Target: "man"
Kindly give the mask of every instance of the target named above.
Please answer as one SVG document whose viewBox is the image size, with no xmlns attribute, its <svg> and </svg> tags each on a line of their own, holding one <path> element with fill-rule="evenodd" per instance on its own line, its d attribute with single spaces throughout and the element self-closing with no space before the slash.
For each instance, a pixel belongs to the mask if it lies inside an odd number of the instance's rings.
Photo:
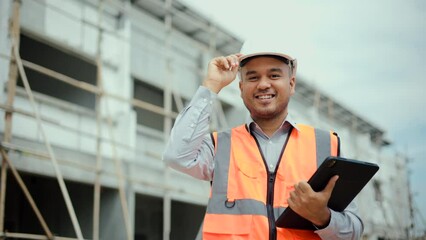
<svg viewBox="0 0 426 240">
<path fill-rule="evenodd" d="M 209 63 L 207 75 L 203 83 L 197 91 L 188 107 L 178 116 L 163 158 L 169 166 L 197 178 L 212 182 L 212 190 L 202 228 L 203 239 L 359 239 L 363 229 L 362 221 L 356 214 L 356 208 L 352 202 L 344 212 L 336 212 L 328 208 L 327 204 L 338 176 L 331 178 L 325 189 L 315 193 L 306 181 L 315 171 L 324 156 L 340 154 L 338 135 L 331 132 L 320 131 L 306 125 L 296 125 L 288 114 L 288 102 L 295 91 L 296 81 L 296 60 L 283 52 L 272 50 L 254 51 L 215 58 Z M 224 132 L 209 134 L 209 122 L 212 109 L 211 105 L 219 92 L 236 78 L 238 73 L 240 78 L 239 86 L 244 104 L 250 112 L 251 120 L 243 125 Z M 274 222 L 287 206 L 310 221 L 317 230 L 313 231 L 277 228 Z M 326 146 L 325 155 L 318 152 L 324 152 L 321 146 Z"/>
</svg>

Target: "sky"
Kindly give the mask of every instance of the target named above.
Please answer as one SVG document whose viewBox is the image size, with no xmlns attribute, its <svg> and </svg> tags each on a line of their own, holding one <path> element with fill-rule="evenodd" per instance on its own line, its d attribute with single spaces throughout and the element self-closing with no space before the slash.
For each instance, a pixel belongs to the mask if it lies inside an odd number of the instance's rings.
<svg viewBox="0 0 426 240">
<path fill-rule="evenodd" d="M 233 34 L 244 40 L 267 36 L 283 39 L 298 60 L 298 73 L 303 79 L 335 99 L 346 107 L 386 132 L 385 137 L 393 143 L 386 150 L 389 154 L 402 153 L 409 157 L 410 182 L 416 205 L 426 219 L 426 6 L 425 0 L 353 0 L 337 1 L 325 0 L 321 1 L 307 0 L 292 1 L 284 0 L 265 0 L 259 1 L 237 0 L 180 0 Z"/>
</svg>

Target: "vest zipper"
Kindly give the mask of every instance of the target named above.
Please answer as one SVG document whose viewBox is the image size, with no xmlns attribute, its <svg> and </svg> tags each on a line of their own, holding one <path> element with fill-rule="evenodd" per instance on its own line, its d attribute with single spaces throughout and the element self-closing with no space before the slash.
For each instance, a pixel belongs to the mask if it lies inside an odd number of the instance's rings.
<svg viewBox="0 0 426 240">
<path fill-rule="evenodd" d="M 273 204 L 274 196 L 274 187 L 276 175 L 276 170 L 272 173 L 268 172 L 267 195 L 267 211 L 269 226 L 269 239 L 271 240 L 275 240 L 277 239 L 276 232 L 276 228 L 274 212 Z"/>
<path fill-rule="evenodd" d="M 268 172 L 267 183 L 266 204 L 268 220 L 269 228 L 269 240 L 276 240 L 277 238 L 275 219 L 273 204 L 274 200 L 274 187 L 276 176 L 277 170 L 284 150 L 285 146 L 284 144 L 281 154 L 274 172 L 270 172 L 268 168 L 268 165 L 258 142 L 256 138 L 253 136 L 257 144 L 257 145 L 262 157 L 267 174 Z"/>
<path fill-rule="evenodd" d="M 284 150 L 285 146 L 284 144 L 281 154 L 274 172 L 270 172 L 268 168 L 268 165 L 265 158 L 261 148 L 260 147 L 258 140 L 253 136 L 260 152 L 262 159 L 264 163 L 265 169 L 268 174 L 267 179 L 267 183 L 266 204 L 267 212 L 269 227 L 269 240 L 275 240 L 277 239 L 276 232 L 276 228 L 274 212 L 273 206 L 274 196 L 274 187 L 278 166 Z"/>
<path fill-rule="evenodd" d="M 288 131 L 287 137 L 283 146 L 276 166 L 274 172 L 270 172 L 268 168 L 268 165 L 262 150 L 258 141 L 251 131 L 250 132 L 256 143 L 259 150 L 267 172 L 268 173 L 267 184 L 267 189 L 266 204 L 267 212 L 269 227 L 269 240 L 276 240 L 277 238 L 277 233 L 275 220 L 273 204 L 274 200 L 274 186 L 277 172 L 285 149 L 288 142 L 293 129 L 294 128 L 290 128 L 289 133 Z"/>
</svg>

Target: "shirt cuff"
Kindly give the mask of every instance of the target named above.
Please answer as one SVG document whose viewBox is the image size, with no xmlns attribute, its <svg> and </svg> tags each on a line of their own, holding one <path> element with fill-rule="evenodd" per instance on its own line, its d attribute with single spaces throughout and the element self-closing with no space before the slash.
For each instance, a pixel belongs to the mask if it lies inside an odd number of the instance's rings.
<svg viewBox="0 0 426 240">
<path fill-rule="evenodd" d="M 196 93 L 193 98 L 206 98 L 210 100 L 215 100 L 217 98 L 218 94 L 203 86 L 199 86 L 199 87 Z"/>
<path fill-rule="evenodd" d="M 314 226 L 317 230 L 314 232 L 322 236 L 323 237 L 335 235 L 335 233 L 339 231 L 338 227 L 337 218 L 337 214 L 339 214 L 331 209 L 330 210 L 331 215 L 330 217 L 330 221 L 328 225 L 324 228 L 318 229 L 314 224 Z"/>
</svg>

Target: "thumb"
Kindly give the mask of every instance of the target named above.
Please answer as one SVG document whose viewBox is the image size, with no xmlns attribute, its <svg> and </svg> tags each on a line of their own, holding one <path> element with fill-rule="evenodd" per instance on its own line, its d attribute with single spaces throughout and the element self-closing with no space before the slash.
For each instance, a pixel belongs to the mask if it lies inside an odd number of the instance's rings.
<svg viewBox="0 0 426 240">
<path fill-rule="evenodd" d="M 330 179 L 327 184 L 323 191 L 325 193 L 329 195 L 330 196 L 332 192 L 339 177 L 340 176 L 336 175 L 331 178 Z"/>
<path fill-rule="evenodd" d="M 232 68 L 231 69 L 231 70 L 236 77 L 237 73 L 238 75 L 239 67 L 234 67 Z"/>
</svg>

